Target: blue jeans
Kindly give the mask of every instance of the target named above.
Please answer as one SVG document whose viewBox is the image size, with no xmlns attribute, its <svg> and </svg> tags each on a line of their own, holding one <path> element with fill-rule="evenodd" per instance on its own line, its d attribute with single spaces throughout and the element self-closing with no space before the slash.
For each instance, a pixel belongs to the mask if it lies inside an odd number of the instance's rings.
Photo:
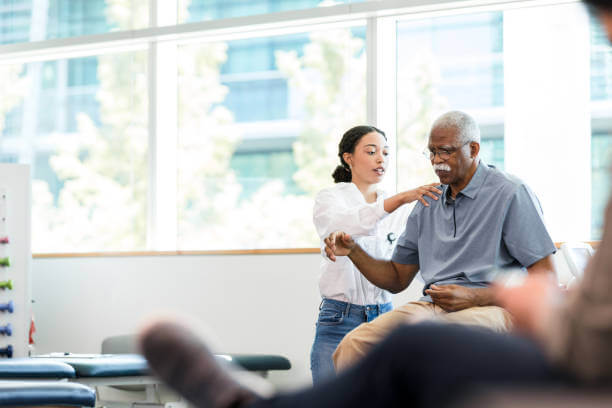
<svg viewBox="0 0 612 408">
<path fill-rule="evenodd" d="M 311 352 L 311 367 L 313 384 L 317 384 L 329 377 L 333 377 L 335 373 L 332 359 L 332 355 L 338 345 L 345 335 L 362 323 L 371 321 L 381 314 L 392 310 L 392 304 L 390 303 L 375 305 L 369 305 L 363 306 L 335 300 L 327 299 L 323 299 L 319 308 L 319 314 L 316 326 L 316 332 L 314 341 Z"/>
</svg>

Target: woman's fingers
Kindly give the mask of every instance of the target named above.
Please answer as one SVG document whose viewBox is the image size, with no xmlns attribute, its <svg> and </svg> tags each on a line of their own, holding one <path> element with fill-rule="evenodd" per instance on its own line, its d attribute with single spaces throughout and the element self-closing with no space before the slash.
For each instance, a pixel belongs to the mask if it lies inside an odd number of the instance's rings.
<svg viewBox="0 0 612 408">
<path fill-rule="evenodd" d="M 327 256 L 331 261 L 335 262 L 336 260 L 335 254 L 333 252 L 328 245 L 327 247 L 326 245 L 325 251 Z"/>
<path fill-rule="evenodd" d="M 424 194 L 430 197 L 435 200 L 439 200 L 437 199 L 440 198 L 433 193 L 428 191 Z"/>
</svg>

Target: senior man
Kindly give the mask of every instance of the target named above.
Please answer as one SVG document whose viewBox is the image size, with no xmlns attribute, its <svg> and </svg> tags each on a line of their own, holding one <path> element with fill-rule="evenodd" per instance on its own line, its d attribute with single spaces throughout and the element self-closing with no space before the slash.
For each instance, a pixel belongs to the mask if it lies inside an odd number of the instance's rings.
<svg viewBox="0 0 612 408">
<path fill-rule="evenodd" d="M 463 112 L 451 111 L 438 118 L 432 126 L 426 152 L 441 183 L 443 192 L 441 199 L 430 203 L 430 208 L 418 202 L 408 219 L 407 224 L 390 261 L 374 259 L 359 247 L 348 234 L 341 231 L 334 232 L 325 240 L 327 256 L 333 261 L 339 256 L 348 256 L 366 278 L 374 284 L 395 293 L 407 288 L 419 270 L 425 282 L 424 295 L 419 301 L 411 302 L 353 330 L 340 343 L 333 356 L 336 369 L 342 370 L 362 357 L 398 325 L 431 319 L 482 326 L 503 332 L 511 328 L 512 320 L 509 313 L 495 304 L 492 291 L 489 287 L 496 268 L 519 266 L 526 268 L 529 273 L 554 273 L 552 257 L 556 249 L 544 224 L 538 199 L 523 182 L 479 160 L 480 132 L 475 119 Z"/>
</svg>

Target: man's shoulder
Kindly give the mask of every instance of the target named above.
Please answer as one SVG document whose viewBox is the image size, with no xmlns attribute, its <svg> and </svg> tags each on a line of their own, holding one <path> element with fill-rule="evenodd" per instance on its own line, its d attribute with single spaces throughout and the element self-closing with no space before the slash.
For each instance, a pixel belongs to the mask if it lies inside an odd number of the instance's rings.
<svg viewBox="0 0 612 408">
<path fill-rule="evenodd" d="M 506 172 L 495 167 L 496 166 L 487 165 L 488 169 L 488 176 L 485 182 L 487 186 L 494 189 L 507 194 L 512 195 L 522 187 L 526 185 L 524 181 L 518 177 L 512 174 Z"/>
</svg>

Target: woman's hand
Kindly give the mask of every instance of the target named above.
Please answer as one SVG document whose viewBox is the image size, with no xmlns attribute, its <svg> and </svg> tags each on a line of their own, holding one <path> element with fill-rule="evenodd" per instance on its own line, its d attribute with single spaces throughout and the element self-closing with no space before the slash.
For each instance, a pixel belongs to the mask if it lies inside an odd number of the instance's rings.
<svg viewBox="0 0 612 408">
<path fill-rule="evenodd" d="M 328 237 L 324 239 L 325 245 L 326 243 L 325 251 L 329 259 L 335 262 L 337 256 L 348 256 L 356 244 L 354 240 L 347 233 L 340 231 L 332 232 Z"/>
<path fill-rule="evenodd" d="M 417 200 L 421 202 L 424 206 L 428 207 L 429 203 L 425 200 L 424 196 L 427 196 L 437 201 L 442 193 L 442 191 L 435 186 L 440 186 L 440 182 L 437 183 L 433 183 L 421 186 L 414 189 L 403 192 L 404 196 L 405 203 L 409 203 Z"/>
</svg>

